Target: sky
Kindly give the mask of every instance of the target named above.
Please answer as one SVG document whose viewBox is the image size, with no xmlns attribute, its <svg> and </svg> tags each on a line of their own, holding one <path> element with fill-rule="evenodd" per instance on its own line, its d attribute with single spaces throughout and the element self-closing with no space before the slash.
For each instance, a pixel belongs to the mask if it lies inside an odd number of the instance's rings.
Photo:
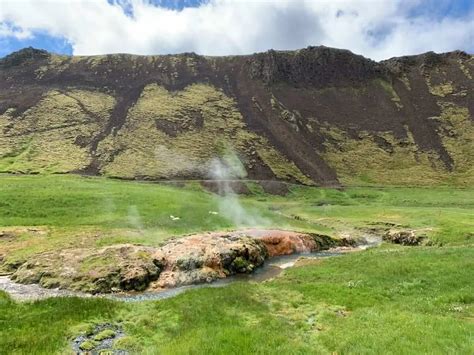
<svg viewBox="0 0 474 355">
<path fill-rule="evenodd" d="M 375 60 L 381 60 L 396 56 L 417 54 L 429 51 L 444 52 L 458 49 L 474 54 L 474 0 L 0 0 L 0 58 L 22 48 L 30 46 L 61 54 L 90 55 L 114 53 L 163 54 L 190 52 L 206 55 L 229 55 L 248 54 L 265 51 L 269 49 L 290 50 L 319 45 L 347 49 Z"/>
</svg>

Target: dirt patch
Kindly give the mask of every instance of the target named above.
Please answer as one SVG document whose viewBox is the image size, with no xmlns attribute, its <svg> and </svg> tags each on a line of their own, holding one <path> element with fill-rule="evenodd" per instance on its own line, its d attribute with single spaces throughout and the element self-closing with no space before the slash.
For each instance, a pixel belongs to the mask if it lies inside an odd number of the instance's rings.
<svg viewBox="0 0 474 355">
<path fill-rule="evenodd" d="M 14 234 L 14 233 L 7 231 L 0 231 L 0 241 L 10 241 L 16 239 L 17 235 Z"/>
<path fill-rule="evenodd" d="M 15 239 L 21 236 L 22 235 L 26 234 L 34 236 L 43 236 L 47 234 L 48 233 L 46 229 L 42 228 L 32 227 L 13 227 L 9 228 L 6 228 L 0 229 L 0 241 L 11 240 Z"/>
<path fill-rule="evenodd" d="M 265 245 L 268 251 L 270 257 L 284 255 L 288 255 L 296 253 L 308 253 L 320 250 L 326 250 L 332 247 L 338 246 L 340 242 L 326 235 L 303 233 L 279 230 L 272 230 L 250 229 L 243 232 L 240 232 L 261 240 Z"/>
<path fill-rule="evenodd" d="M 296 234 L 292 235 L 268 235 L 261 238 L 265 244 L 268 250 L 270 256 L 287 255 L 295 253 L 308 253 L 312 251 L 317 250 L 317 245 L 315 241 L 312 237 L 308 235 L 303 235 Z"/>
</svg>

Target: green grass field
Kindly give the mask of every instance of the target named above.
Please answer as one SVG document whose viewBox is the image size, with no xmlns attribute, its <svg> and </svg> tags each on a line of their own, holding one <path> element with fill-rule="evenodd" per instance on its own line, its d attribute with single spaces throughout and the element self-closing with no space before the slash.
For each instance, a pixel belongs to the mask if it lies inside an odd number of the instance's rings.
<svg viewBox="0 0 474 355">
<path fill-rule="evenodd" d="M 433 241 L 434 246 L 405 247 L 386 244 L 371 250 L 349 254 L 286 270 L 279 278 L 262 283 L 238 282 L 223 288 L 195 289 L 168 300 L 127 303 L 102 299 L 61 298 L 30 302 L 16 302 L 0 292 L 0 353 L 37 354 L 71 353 L 70 340 L 95 324 L 108 322 L 119 325 L 126 334 L 114 346 L 136 353 L 190 354 L 253 353 L 269 354 L 280 353 L 296 354 L 300 353 L 473 354 L 474 348 L 474 188 L 348 188 L 343 191 L 311 187 L 292 186 L 286 197 L 265 194 L 258 185 L 250 183 L 252 195 L 239 197 L 239 202 L 249 216 L 262 226 L 321 232 L 334 236 L 361 235 L 367 229 L 389 223 L 420 230 Z M 227 216 L 221 198 L 203 190 L 197 183 L 187 183 L 184 187 L 73 176 L 0 176 L 0 231 L 17 231 L 17 239 L 0 238 L 0 272 L 7 272 L 5 265 L 39 252 L 75 246 L 100 246 L 124 243 L 159 245 L 167 238 L 201 231 L 237 228 L 235 222 Z M 33 226 L 42 233 L 28 233 Z M 169 215 L 181 217 L 174 222 Z"/>
</svg>

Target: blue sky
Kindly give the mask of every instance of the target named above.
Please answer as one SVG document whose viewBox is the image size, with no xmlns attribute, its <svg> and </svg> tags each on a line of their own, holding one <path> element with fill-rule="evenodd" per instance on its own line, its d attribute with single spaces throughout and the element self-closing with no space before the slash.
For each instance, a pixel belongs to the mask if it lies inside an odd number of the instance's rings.
<svg viewBox="0 0 474 355">
<path fill-rule="evenodd" d="M 459 49 L 474 53 L 474 0 L 355 0 L 348 2 L 335 0 L 100 0 L 0 0 L 0 57 L 22 48 L 31 46 L 57 53 L 85 55 L 124 52 L 143 54 L 160 54 L 190 51 L 211 55 L 243 54 L 274 49 L 294 49 L 312 45 L 324 45 L 349 49 L 377 60 L 399 55 L 414 54 L 431 50 L 440 52 Z"/>
</svg>

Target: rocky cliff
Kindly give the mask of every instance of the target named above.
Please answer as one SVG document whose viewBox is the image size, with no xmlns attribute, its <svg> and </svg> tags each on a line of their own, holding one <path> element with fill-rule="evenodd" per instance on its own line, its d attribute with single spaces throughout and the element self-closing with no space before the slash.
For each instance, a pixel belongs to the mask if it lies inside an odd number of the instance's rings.
<svg viewBox="0 0 474 355">
<path fill-rule="evenodd" d="M 216 158 L 228 168 L 226 177 L 265 180 L 283 180 L 306 184 L 330 185 L 347 184 L 447 184 L 474 185 L 474 57 L 461 51 L 441 54 L 430 53 L 375 62 L 347 51 L 323 47 L 309 47 L 298 51 L 271 51 L 247 56 L 207 57 L 190 53 L 160 56 L 139 56 L 123 54 L 87 57 L 58 55 L 30 48 L 16 52 L 0 60 L 0 172 L 33 173 L 81 173 L 133 179 L 206 179 L 214 174 Z"/>
</svg>

